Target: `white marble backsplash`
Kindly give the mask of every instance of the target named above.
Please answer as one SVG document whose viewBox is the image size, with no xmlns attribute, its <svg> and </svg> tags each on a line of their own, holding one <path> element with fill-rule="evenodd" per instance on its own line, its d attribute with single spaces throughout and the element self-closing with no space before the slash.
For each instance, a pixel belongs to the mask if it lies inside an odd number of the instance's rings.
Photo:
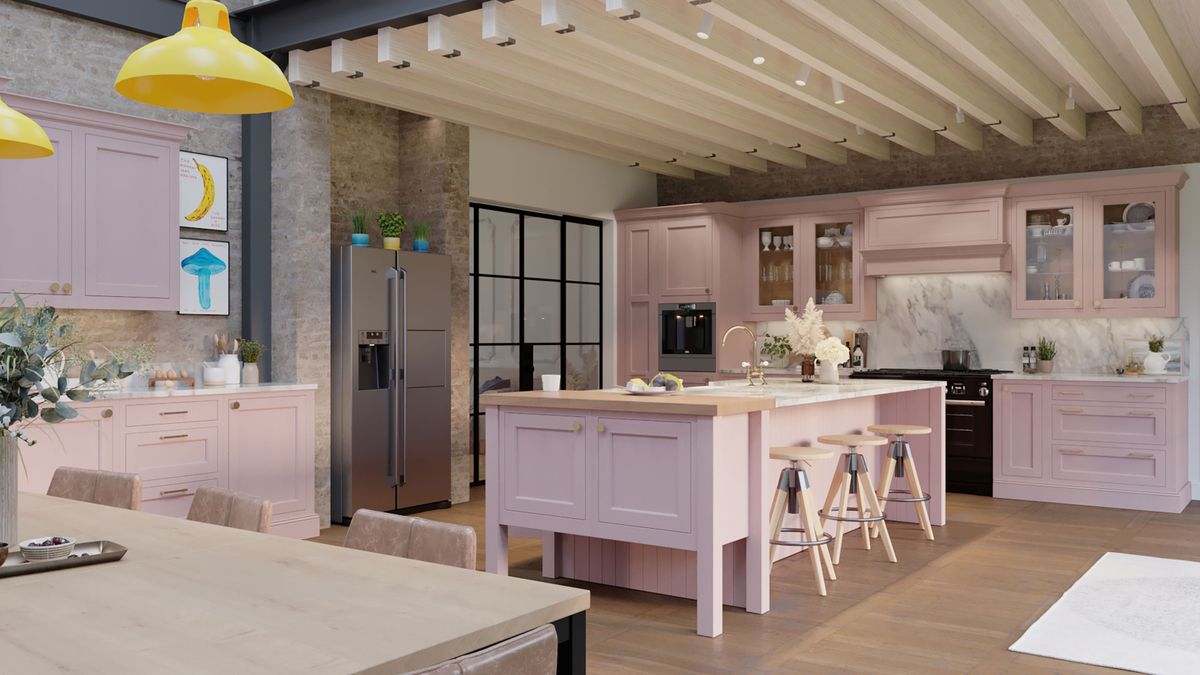
<svg viewBox="0 0 1200 675">
<path fill-rule="evenodd" d="M 877 320 L 864 322 L 828 321 L 827 326 L 837 337 L 862 326 L 869 334 L 869 367 L 940 368 L 942 348 L 974 349 L 977 361 L 973 367 L 1020 370 L 1021 345 L 1034 345 L 1041 336 L 1057 341 L 1056 371 L 1076 373 L 1105 373 L 1125 362 L 1127 355 L 1126 340 L 1144 340 L 1155 333 L 1183 343 L 1183 354 L 1187 354 L 1188 332 L 1183 319 L 1135 318 L 1123 319 L 1013 319 L 1011 315 L 1011 277 L 1007 273 L 895 276 L 878 279 Z M 782 333 L 785 327 L 782 322 L 766 322 L 759 325 L 759 332 Z"/>
</svg>

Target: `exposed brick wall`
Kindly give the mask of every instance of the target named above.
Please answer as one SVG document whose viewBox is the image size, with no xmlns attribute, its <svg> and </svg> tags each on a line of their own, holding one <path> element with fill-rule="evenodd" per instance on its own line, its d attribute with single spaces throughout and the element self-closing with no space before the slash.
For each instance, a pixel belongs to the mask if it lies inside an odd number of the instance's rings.
<svg viewBox="0 0 1200 675">
<path fill-rule="evenodd" d="M 375 216 L 381 211 L 401 211 L 401 186 L 398 178 L 402 156 L 400 145 L 400 110 L 333 95 L 331 99 L 331 243 L 334 249 L 349 244 L 352 231 L 349 214 L 361 210 L 367 213 L 371 246 L 382 246 L 382 238 L 376 225 Z"/>
<path fill-rule="evenodd" d="M 658 176 L 659 205 L 719 201 L 742 201 L 967 182 L 1200 162 L 1200 130 L 1187 130 L 1171 105 L 1144 107 L 1144 132 L 1140 135 L 1128 135 L 1105 112 L 1087 115 L 1087 139 L 1074 142 L 1046 121 L 1034 122 L 1034 145 L 1020 146 L 989 129 L 984 130 L 984 149 L 972 152 L 938 136 L 935 155 L 923 156 L 892 144 L 892 159 L 883 162 L 851 152 L 848 164 L 836 165 L 810 158 L 806 169 L 795 169 L 773 165 L 765 175 L 734 168 L 728 178 L 698 173 L 694 180 Z"/>
</svg>

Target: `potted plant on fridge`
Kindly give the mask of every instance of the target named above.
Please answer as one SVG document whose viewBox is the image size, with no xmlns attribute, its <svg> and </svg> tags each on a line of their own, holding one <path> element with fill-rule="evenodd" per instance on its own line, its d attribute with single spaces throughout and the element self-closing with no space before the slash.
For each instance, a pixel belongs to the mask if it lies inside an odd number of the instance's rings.
<svg viewBox="0 0 1200 675">
<path fill-rule="evenodd" d="M 242 372 L 242 384 L 258 384 L 260 380 L 258 365 L 259 360 L 264 349 L 264 345 L 260 342 L 253 340 L 242 340 L 240 343 L 240 350 L 243 363 Z"/>
<path fill-rule="evenodd" d="M 413 224 L 413 251 L 420 252 L 429 252 L 429 243 L 430 225 L 423 222 L 418 222 Z"/>
<path fill-rule="evenodd" d="M 367 217 L 364 211 L 355 211 L 350 217 L 352 228 L 351 242 L 353 247 L 367 247 L 369 244 L 369 237 L 367 223 Z"/>
<path fill-rule="evenodd" d="M 47 381 L 47 367 L 73 346 L 69 325 L 64 324 L 53 307 L 28 308 L 15 293 L 13 305 L 0 308 L 0 547 L 17 542 L 17 486 L 20 445 L 32 446 L 36 441 L 25 433 L 25 427 L 39 419 L 51 425 L 78 417 L 78 413 L 70 403 L 93 401 L 94 393 L 105 385 L 128 377 L 135 369 L 113 357 L 101 362 L 89 359 L 81 367 L 78 384 L 70 386 L 64 373 L 58 373 L 53 382 Z"/>
<path fill-rule="evenodd" d="M 380 232 L 384 239 L 384 248 L 390 250 L 400 250 L 400 237 L 406 225 L 406 221 L 400 213 L 396 212 L 385 212 L 377 214 L 377 221 Z"/>
<path fill-rule="evenodd" d="M 1037 366 L 1039 373 L 1052 373 L 1054 364 L 1053 361 L 1057 354 L 1056 341 L 1041 337 L 1037 345 L 1036 354 L 1038 361 Z"/>
</svg>

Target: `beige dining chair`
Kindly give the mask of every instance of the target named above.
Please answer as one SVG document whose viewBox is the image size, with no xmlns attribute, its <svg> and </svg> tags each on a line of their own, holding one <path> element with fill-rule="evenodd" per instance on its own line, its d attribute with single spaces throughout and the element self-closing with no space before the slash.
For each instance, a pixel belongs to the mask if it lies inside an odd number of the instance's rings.
<svg viewBox="0 0 1200 675">
<path fill-rule="evenodd" d="M 188 520 L 262 533 L 269 533 L 272 514 L 272 506 L 269 500 L 239 493 L 221 488 L 204 486 L 197 489 L 187 515 Z"/>
<path fill-rule="evenodd" d="M 58 467 L 53 475 L 47 492 L 49 496 L 137 511 L 140 510 L 142 498 L 142 480 L 140 475 L 71 467 Z"/>
<path fill-rule="evenodd" d="M 344 547 L 475 570 L 476 564 L 476 533 L 472 527 L 364 509 L 360 509 L 354 514 L 344 542 Z"/>
<path fill-rule="evenodd" d="M 412 672 L 408 675 L 554 675 L 557 665 L 557 635 L 553 625 L 545 625 L 479 651 L 446 661 L 426 669 Z"/>
</svg>

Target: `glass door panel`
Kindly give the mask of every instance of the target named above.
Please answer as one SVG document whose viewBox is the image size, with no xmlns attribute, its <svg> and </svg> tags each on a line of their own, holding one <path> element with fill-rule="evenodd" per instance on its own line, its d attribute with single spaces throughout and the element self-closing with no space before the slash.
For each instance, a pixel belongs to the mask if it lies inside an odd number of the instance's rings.
<svg viewBox="0 0 1200 675">
<path fill-rule="evenodd" d="M 763 225 L 757 228 L 757 247 L 758 279 L 756 304 L 761 307 L 779 307 L 781 313 L 783 307 L 795 304 L 795 257 L 794 226 L 790 223 Z"/>
<path fill-rule="evenodd" d="M 1164 303 L 1159 290 L 1161 279 L 1158 273 L 1158 262 L 1163 259 L 1163 238 L 1156 222 L 1157 204 L 1164 198 L 1161 193 L 1142 193 L 1096 197 L 1093 202 L 1093 217 L 1097 231 L 1095 270 L 1095 307 L 1157 307 Z"/>
<path fill-rule="evenodd" d="M 1040 316 L 1039 312 L 1056 312 L 1081 308 L 1086 295 L 1084 254 L 1087 234 L 1083 219 L 1083 201 L 1077 198 L 1062 197 L 1058 198 L 1030 199 L 1015 202 L 1012 214 L 1014 229 L 1012 233 L 1014 294 L 1014 312 L 1029 312 L 1028 316 Z"/>
<path fill-rule="evenodd" d="M 854 251 L 854 223 L 850 220 L 817 220 L 810 234 L 814 238 L 815 250 L 815 263 L 812 271 L 815 281 L 813 298 L 818 305 L 830 306 L 853 305 L 856 301 L 856 269 Z"/>
</svg>

